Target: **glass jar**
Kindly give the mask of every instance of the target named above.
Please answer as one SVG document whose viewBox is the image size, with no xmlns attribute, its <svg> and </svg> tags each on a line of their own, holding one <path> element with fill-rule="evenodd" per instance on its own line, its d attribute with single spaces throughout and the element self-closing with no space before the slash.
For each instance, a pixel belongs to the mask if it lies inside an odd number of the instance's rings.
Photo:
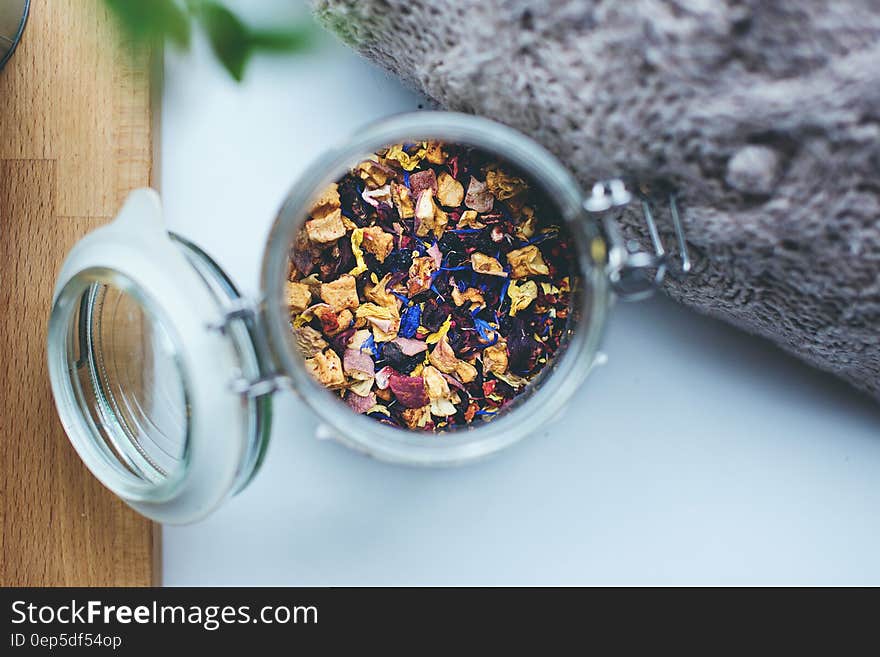
<svg viewBox="0 0 880 657">
<path fill-rule="evenodd" d="M 1 71 L 15 50 L 22 36 L 28 14 L 30 0 L 4 0 L 0 5 L 0 69 Z"/>
<path fill-rule="evenodd" d="M 292 188 L 270 231 L 263 256 L 260 300 L 245 299 L 217 264 L 198 247 L 164 230 L 158 194 L 148 189 L 133 192 L 115 220 L 85 237 L 71 251 L 58 276 L 48 335 L 49 372 L 58 411 L 71 442 L 96 477 L 138 511 L 161 522 L 184 523 L 204 517 L 232 493 L 242 489 L 256 472 L 268 445 L 272 395 L 285 388 L 294 391 L 325 423 L 324 431 L 346 445 L 378 459 L 406 465 L 445 466 L 467 463 L 505 449 L 538 429 L 561 410 L 594 365 L 612 298 L 646 294 L 663 278 L 668 260 L 646 199 L 641 203 L 655 253 L 629 252 L 622 240 L 614 220 L 632 198 L 621 180 L 599 183 L 586 195 L 569 172 L 550 153 L 522 134 L 489 120 L 448 112 L 420 112 L 394 117 L 364 129 L 344 145 L 323 155 Z M 285 292 L 290 250 L 317 193 L 375 150 L 397 143 L 424 139 L 473 146 L 497 156 L 523 172 L 553 200 L 576 245 L 578 277 L 572 281 L 572 306 L 564 346 L 522 397 L 492 421 L 435 436 L 390 427 L 352 411 L 309 375 L 293 341 Z M 684 269 L 690 267 L 673 198 L 672 213 Z"/>
</svg>

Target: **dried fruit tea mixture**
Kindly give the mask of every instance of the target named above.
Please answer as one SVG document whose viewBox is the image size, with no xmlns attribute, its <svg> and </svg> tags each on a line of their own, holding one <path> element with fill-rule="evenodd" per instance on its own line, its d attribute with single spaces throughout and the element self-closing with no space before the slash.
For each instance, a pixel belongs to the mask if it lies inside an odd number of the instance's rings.
<svg viewBox="0 0 880 657">
<path fill-rule="evenodd" d="M 525 390 L 558 349 L 568 318 L 573 267 L 573 244 L 548 198 L 511 170 L 477 149 L 435 142 L 401 143 L 375 153 L 321 193 L 292 249 L 288 293 L 292 330 L 309 372 L 326 387 L 336 391 L 353 410 L 394 426 L 430 431 L 462 427 L 493 418 Z"/>
</svg>

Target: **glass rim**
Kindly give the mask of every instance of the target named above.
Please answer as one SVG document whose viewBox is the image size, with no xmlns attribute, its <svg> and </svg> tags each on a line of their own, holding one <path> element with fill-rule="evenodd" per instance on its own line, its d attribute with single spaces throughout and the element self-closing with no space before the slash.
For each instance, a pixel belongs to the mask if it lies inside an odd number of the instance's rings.
<svg viewBox="0 0 880 657">
<path fill-rule="evenodd" d="M 536 142 L 517 131 L 490 120 L 459 113 L 439 111 L 422 111 L 394 116 L 361 128 L 356 135 L 318 159 L 296 180 L 281 207 L 267 239 L 261 276 L 266 330 L 277 361 L 302 399 L 331 429 L 334 437 L 349 447 L 384 461 L 412 465 L 456 465 L 480 459 L 528 436 L 558 414 L 591 369 L 604 330 L 611 293 L 604 269 L 591 262 L 590 240 L 601 237 L 598 227 L 586 217 L 582 205 L 585 195 L 574 177 L 554 156 Z M 415 138 L 434 139 L 473 146 L 503 158 L 539 182 L 562 213 L 562 218 L 579 244 L 577 259 L 580 276 L 590 291 L 583 297 L 590 300 L 589 307 L 580 307 L 587 320 L 572 335 L 566 350 L 557 357 L 541 386 L 515 409 L 481 425 L 435 435 L 389 426 L 354 412 L 338 412 L 344 403 L 313 379 L 304 367 L 304 360 L 291 345 L 288 313 L 280 302 L 287 277 L 289 249 L 318 190 L 331 183 L 351 167 L 353 161 L 385 146 Z"/>
<path fill-rule="evenodd" d="M 183 441 L 184 447 L 183 460 L 172 475 L 160 481 L 145 479 L 130 471 L 118 456 L 109 453 L 91 415 L 83 408 L 66 367 L 69 358 L 67 338 L 76 309 L 76 303 L 96 284 L 113 287 L 134 299 L 152 324 L 159 327 L 170 343 L 172 357 L 187 408 L 190 403 L 191 383 L 184 361 L 181 341 L 174 328 L 174 324 L 164 313 L 160 305 L 132 279 L 124 273 L 104 267 L 90 267 L 80 271 L 64 284 L 54 301 L 49 322 L 48 363 L 60 418 L 73 446 L 91 472 L 107 487 L 128 501 L 156 503 L 171 499 L 177 494 L 189 468 L 189 447 L 192 428 L 188 420 Z"/>
<path fill-rule="evenodd" d="M 20 43 L 28 20 L 30 5 L 30 0 L 21 0 L 22 12 L 17 28 L 16 32 L 11 39 L 5 50 L 0 50 L 0 70 L 2 70 L 6 64 L 12 57 Z"/>
</svg>

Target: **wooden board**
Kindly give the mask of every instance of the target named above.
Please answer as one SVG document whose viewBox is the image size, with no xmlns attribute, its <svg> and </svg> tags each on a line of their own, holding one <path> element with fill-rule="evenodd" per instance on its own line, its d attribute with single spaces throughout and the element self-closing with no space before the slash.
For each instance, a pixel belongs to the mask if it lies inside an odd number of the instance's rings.
<svg viewBox="0 0 880 657">
<path fill-rule="evenodd" d="M 64 435 L 52 402 L 45 358 L 46 328 L 55 276 L 67 251 L 86 232 L 112 218 L 130 189 L 151 184 L 153 157 L 151 96 L 148 56 L 131 54 L 100 0 L 33 0 L 24 39 L 0 76 L 0 442 L 0 585 L 146 585 L 158 583 L 161 570 L 157 554 L 159 527 L 138 516 L 102 486 L 86 470 Z"/>
</svg>

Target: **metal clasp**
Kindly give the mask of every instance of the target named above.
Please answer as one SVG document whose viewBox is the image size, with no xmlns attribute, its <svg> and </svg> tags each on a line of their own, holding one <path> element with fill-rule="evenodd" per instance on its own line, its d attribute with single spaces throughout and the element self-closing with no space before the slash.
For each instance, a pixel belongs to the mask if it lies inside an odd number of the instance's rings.
<svg viewBox="0 0 880 657">
<path fill-rule="evenodd" d="M 272 394 L 282 388 L 290 385 L 287 377 L 278 373 L 272 353 L 260 322 L 260 313 L 261 301 L 243 297 L 237 297 L 228 303 L 219 322 L 209 324 L 208 329 L 230 336 L 237 325 L 247 332 L 248 342 L 252 348 L 258 375 L 250 378 L 240 374 L 234 377 L 230 383 L 230 387 L 234 392 L 252 398 Z"/>
<path fill-rule="evenodd" d="M 648 298 L 661 286 L 669 269 L 671 257 L 662 243 L 649 200 L 644 195 L 638 198 L 654 251 L 653 253 L 640 250 L 634 241 L 627 243 L 624 239 L 617 221 L 623 208 L 635 199 L 621 179 L 612 179 L 594 184 L 589 197 L 582 204 L 586 211 L 593 214 L 601 214 L 602 223 L 610 245 L 608 257 L 608 276 L 614 290 L 621 299 L 630 301 Z M 678 247 L 679 270 L 676 275 L 687 275 L 692 267 L 685 236 L 677 205 L 676 195 L 672 192 L 668 197 L 670 213 Z"/>
</svg>

